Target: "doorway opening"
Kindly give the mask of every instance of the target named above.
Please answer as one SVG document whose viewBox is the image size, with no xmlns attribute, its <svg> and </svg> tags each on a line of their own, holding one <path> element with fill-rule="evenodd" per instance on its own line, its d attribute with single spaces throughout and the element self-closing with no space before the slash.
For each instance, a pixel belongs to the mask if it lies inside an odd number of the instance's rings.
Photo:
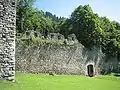
<svg viewBox="0 0 120 90">
<path fill-rule="evenodd" d="M 94 70 L 93 65 L 89 65 L 87 66 L 88 76 L 93 77 L 94 75 Z"/>
</svg>

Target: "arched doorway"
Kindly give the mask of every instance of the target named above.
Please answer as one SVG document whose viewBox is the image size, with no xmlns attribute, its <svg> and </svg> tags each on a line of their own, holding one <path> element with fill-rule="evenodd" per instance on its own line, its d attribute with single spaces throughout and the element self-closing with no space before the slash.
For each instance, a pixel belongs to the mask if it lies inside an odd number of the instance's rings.
<svg viewBox="0 0 120 90">
<path fill-rule="evenodd" d="M 94 70 L 93 65 L 89 65 L 87 66 L 88 76 L 93 77 L 94 75 Z"/>
</svg>

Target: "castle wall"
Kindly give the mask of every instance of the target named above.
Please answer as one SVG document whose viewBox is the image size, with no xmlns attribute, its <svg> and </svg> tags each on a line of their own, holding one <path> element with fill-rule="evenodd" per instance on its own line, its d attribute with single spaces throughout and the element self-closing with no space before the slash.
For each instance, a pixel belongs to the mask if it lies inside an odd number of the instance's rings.
<svg viewBox="0 0 120 90">
<path fill-rule="evenodd" d="M 84 75 L 88 75 L 87 70 L 87 66 L 91 64 L 94 66 L 94 74 L 96 75 L 100 74 L 101 63 L 103 59 L 102 55 L 97 49 L 91 50 L 87 50 L 84 46 L 79 43 L 71 45 L 67 45 L 49 44 L 38 44 L 40 45 L 34 44 L 30 46 L 27 46 L 25 43 L 20 40 L 16 40 L 16 70 L 19 71 L 27 72 L 38 73 L 44 73 L 53 72 L 59 74 L 71 74 Z"/>
<path fill-rule="evenodd" d="M 15 29 L 16 23 L 15 25 L 16 19 L 15 0 L 0 0 L 0 79 L 13 80 L 14 80 L 15 72 Z"/>
</svg>

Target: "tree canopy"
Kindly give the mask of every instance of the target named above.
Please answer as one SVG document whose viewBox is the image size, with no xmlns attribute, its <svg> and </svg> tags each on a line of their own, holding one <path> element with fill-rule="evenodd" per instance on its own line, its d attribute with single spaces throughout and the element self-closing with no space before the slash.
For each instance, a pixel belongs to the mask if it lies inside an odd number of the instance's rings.
<svg viewBox="0 0 120 90">
<path fill-rule="evenodd" d="M 75 9 L 73 13 L 72 13 L 70 18 L 66 20 L 62 25 L 61 23 L 61 30 L 60 32 L 67 37 L 70 33 L 74 33 L 77 37 L 77 38 L 85 47 L 89 48 L 95 46 L 97 46 L 101 48 L 103 52 L 107 55 L 117 56 L 120 51 L 120 24 L 118 22 L 114 21 L 110 21 L 108 18 L 104 17 L 100 17 L 98 14 L 94 13 L 89 5 L 83 5 L 85 6 L 80 5 L 79 7 Z"/>
<path fill-rule="evenodd" d="M 70 18 L 58 17 L 49 12 L 45 12 L 36 8 L 33 7 L 34 1 L 35 0 L 17 0 L 17 32 L 22 33 L 23 33 L 27 30 L 31 30 L 32 29 L 41 33 L 50 32 L 58 32 L 62 34 L 66 37 L 70 34 L 74 33 L 79 41 L 81 43 L 87 48 L 94 47 L 92 46 L 96 46 L 100 47 L 105 54 L 108 55 L 116 56 L 120 54 L 120 23 L 119 23 L 115 21 L 111 21 L 106 17 L 101 17 L 97 14 L 93 12 L 91 7 L 88 5 L 81 5 L 74 10 L 71 15 Z"/>
</svg>

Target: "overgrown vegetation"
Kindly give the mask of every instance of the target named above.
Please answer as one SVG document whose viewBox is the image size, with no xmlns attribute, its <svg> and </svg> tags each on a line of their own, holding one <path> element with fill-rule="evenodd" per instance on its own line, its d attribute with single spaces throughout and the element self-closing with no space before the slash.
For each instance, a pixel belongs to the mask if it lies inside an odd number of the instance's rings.
<svg viewBox="0 0 120 90">
<path fill-rule="evenodd" d="M 45 39 L 38 37 L 34 37 L 33 35 L 33 37 L 29 39 L 21 38 L 22 42 L 23 40 L 25 44 L 26 42 L 27 47 L 28 46 L 36 44 L 39 44 L 37 45 L 42 44 L 50 44 L 53 45 L 51 44 L 56 45 L 54 44 L 59 45 L 63 45 L 64 44 L 65 45 L 63 40 L 53 40 Z"/>
<path fill-rule="evenodd" d="M 120 57 L 120 25 L 119 23 L 115 21 L 111 21 L 106 17 L 100 17 L 98 14 L 94 13 L 89 5 L 85 5 L 83 6 L 81 5 L 75 9 L 70 18 L 58 17 L 57 16 L 52 14 L 49 12 L 45 12 L 36 8 L 32 7 L 35 1 L 33 0 L 17 0 L 17 32 L 20 33 L 25 33 L 26 30 L 31 30 L 31 29 L 39 32 L 43 35 L 46 36 L 48 33 L 53 32 L 58 32 L 62 34 L 66 37 L 70 34 L 73 33 L 77 36 L 77 38 L 81 44 L 82 43 L 85 47 L 89 48 L 95 46 L 97 46 L 101 48 L 103 52 L 107 55 Z"/>
</svg>

